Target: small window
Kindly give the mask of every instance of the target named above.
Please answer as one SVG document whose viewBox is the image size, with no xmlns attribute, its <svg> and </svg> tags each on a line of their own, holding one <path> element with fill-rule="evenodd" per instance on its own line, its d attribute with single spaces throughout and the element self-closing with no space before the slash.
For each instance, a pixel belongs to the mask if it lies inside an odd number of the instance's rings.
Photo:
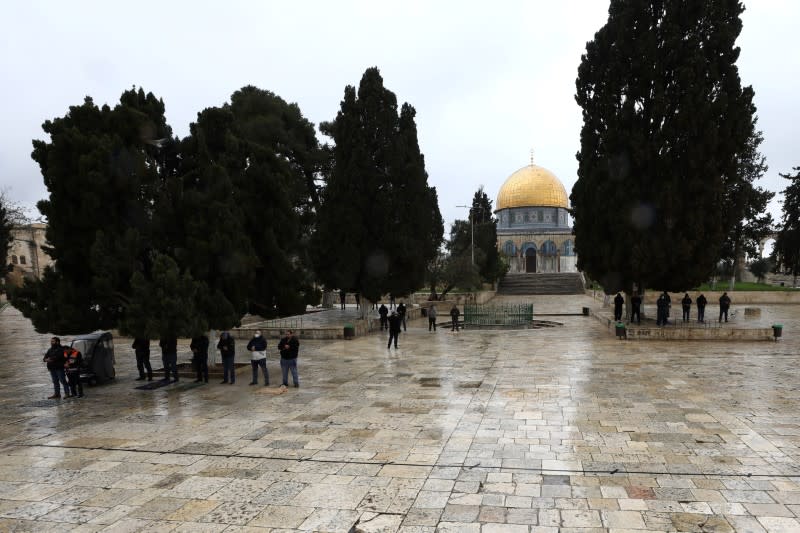
<svg viewBox="0 0 800 533">
<path fill-rule="evenodd" d="M 538 221 L 541 222 L 543 221 L 543 213 L 542 211 L 538 211 Z"/>
<path fill-rule="evenodd" d="M 16 255 L 12 255 L 11 260 L 12 258 L 12 264 L 17 265 L 18 263 L 18 259 Z"/>
<path fill-rule="evenodd" d="M 26 263 L 26 257 L 24 256 L 20 256 L 19 259 L 21 265 L 25 265 Z"/>
</svg>

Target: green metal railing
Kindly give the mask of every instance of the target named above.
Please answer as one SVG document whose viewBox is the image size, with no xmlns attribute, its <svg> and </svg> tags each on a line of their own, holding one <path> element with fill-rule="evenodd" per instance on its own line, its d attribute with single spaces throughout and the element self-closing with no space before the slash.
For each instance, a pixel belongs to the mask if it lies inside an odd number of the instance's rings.
<svg viewBox="0 0 800 533">
<path fill-rule="evenodd" d="M 505 305 L 495 305 L 465 304 L 464 309 L 464 321 L 465 325 L 484 326 L 518 326 L 530 324 L 533 319 L 533 304 Z"/>
</svg>

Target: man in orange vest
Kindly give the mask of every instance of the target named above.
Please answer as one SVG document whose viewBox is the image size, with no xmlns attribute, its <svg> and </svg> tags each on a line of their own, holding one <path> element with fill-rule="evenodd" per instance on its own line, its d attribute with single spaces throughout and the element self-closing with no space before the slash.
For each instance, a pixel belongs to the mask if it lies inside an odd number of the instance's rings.
<svg viewBox="0 0 800 533">
<path fill-rule="evenodd" d="M 82 384 L 80 377 L 80 371 L 83 361 L 81 352 L 69 346 L 64 346 L 64 352 L 66 377 L 69 385 L 69 393 L 74 397 L 82 398 L 84 396 Z"/>
</svg>

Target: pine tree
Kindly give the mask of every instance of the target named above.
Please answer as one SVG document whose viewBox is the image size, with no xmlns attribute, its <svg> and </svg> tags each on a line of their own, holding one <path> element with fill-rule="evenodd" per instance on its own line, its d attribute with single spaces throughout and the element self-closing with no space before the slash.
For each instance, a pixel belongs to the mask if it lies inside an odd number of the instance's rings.
<svg viewBox="0 0 800 533">
<path fill-rule="evenodd" d="M 748 140 L 745 150 L 738 156 L 739 171 L 737 177 L 727 188 L 723 204 L 726 211 L 725 218 L 730 229 L 722 249 L 721 258 L 735 266 L 731 280 L 731 290 L 736 280 L 741 280 L 741 269 L 745 265 L 737 265 L 739 258 L 744 255 L 755 257 L 762 239 L 771 234 L 773 230 L 773 220 L 771 214 L 766 211 L 769 201 L 774 197 L 774 193 L 754 184 L 767 172 L 766 158 L 758 151 L 763 139 L 761 131 L 755 131 Z"/>
<path fill-rule="evenodd" d="M 385 88 L 377 68 L 370 68 L 363 75 L 358 90 L 351 86 L 346 87 L 340 111 L 334 121 L 322 124 L 320 129 L 336 143 L 331 150 L 332 161 L 322 194 L 313 249 L 318 278 L 328 287 L 357 292 L 372 302 L 387 292 L 397 295 L 407 294 L 423 285 L 427 263 L 436 256 L 442 238 L 443 226 L 434 188 L 428 186 L 423 156 L 419 150 L 413 107 L 404 103 L 398 115 L 396 95 Z"/>
<path fill-rule="evenodd" d="M 579 268 L 602 283 L 608 293 L 639 286 L 676 291 L 696 286 L 711 274 L 731 224 L 723 205 L 728 190 L 740 180 L 738 160 L 754 130 L 753 90 L 742 86 L 735 63 L 740 50 L 734 44 L 741 30 L 741 4 L 736 0 L 713 2 L 675 2 L 636 0 L 611 0 L 608 21 L 588 44 L 578 72 L 576 100 L 583 110 L 578 178 L 571 195 Z"/>
<path fill-rule="evenodd" d="M 782 202 L 782 219 L 773 253 L 776 258 L 778 268 L 791 273 L 794 277 L 793 286 L 797 286 L 797 277 L 800 272 L 800 167 L 794 167 L 795 174 L 779 174 L 784 178 L 790 180 L 790 184 L 783 191 L 784 198 Z"/>
</svg>

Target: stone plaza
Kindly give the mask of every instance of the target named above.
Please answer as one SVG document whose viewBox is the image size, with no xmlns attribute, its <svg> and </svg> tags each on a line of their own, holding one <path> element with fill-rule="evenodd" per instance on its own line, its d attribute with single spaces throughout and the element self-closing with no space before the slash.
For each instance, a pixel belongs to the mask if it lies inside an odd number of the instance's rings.
<svg viewBox="0 0 800 533">
<path fill-rule="evenodd" d="M 798 369 L 800 306 L 761 305 L 762 321 L 784 324 L 784 336 L 777 342 L 620 341 L 600 321 L 580 315 L 582 307 L 605 313 L 598 301 L 580 296 L 527 296 L 535 310 L 561 326 L 519 330 L 428 331 L 427 319 L 414 320 L 399 338 L 399 348 L 386 350 L 386 334 L 378 332 L 347 340 L 300 340 L 300 388 L 281 389 L 275 339 L 269 340 L 271 386 L 248 387 L 250 368 L 240 370 L 236 385 L 196 384 L 187 379 L 155 390 L 139 390 L 130 339 L 116 338 L 117 379 L 110 384 L 88 388 L 84 399 L 45 400 L 53 388 L 41 359 L 51 336 L 36 334 L 27 320 L 9 306 L 0 312 L 0 513 L 0 531 L 328 532 L 483 533 L 697 531 L 800 532 L 800 375 Z M 341 321 L 355 312 L 332 309 L 319 314 L 322 320 Z M 243 341 L 237 341 L 237 360 L 247 362 Z M 160 367 L 157 347 L 153 353 L 154 368 Z M 179 357 L 185 361 L 189 356 L 184 344 Z"/>
</svg>

